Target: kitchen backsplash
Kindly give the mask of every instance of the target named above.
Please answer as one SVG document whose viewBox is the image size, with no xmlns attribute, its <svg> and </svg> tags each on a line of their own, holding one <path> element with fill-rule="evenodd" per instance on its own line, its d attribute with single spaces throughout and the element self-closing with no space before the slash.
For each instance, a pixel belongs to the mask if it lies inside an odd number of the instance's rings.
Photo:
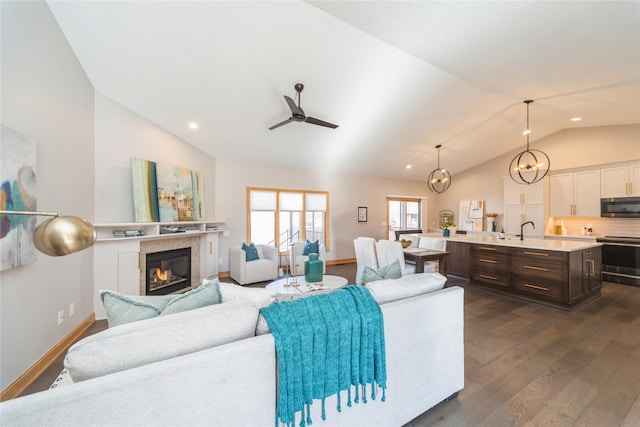
<svg viewBox="0 0 640 427">
<path fill-rule="evenodd" d="M 567 230 L 567 235 L 577 236 L 581 235 L 581 228 L 591 224 L 593 228 L 593 236 L 613 236 L 640 237 L 640 219 L 634 218 L 626 218 L 622 219 L 612 218 L 550 218 L 545 230 L 545 234 L 555 234 L 554 227 L 556 221 L 564 221 L 564 225 Z"/>
</svg>

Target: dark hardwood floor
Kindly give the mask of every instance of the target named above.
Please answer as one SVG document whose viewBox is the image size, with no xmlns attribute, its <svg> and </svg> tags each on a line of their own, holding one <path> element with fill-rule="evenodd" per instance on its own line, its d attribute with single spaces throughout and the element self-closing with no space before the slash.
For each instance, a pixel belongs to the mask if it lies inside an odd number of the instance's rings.
<svg viewBox="0 0 640 427">
<path fill-rule="evenodd" d="M 469 286 L 467 281 L 449 279 L 448 285 L 459 285 L 465 288 L 465 387 L 455 400 L 444 402 L 410 422 L 406 427 L 439 426 L 597 426 L 640 426 L 640 288 L 605 282 L 601 298 L 570 312 L 494 294 Z"/>
<path fill-rule="evenodd" d="M 440 404 L 408 423 L 405 427 L 444 426 L 523 426 L 528 427 L 559 426 L 640 427 L 640 288 L 605 282 L 601 298 L 570 312 L 494 294 L 472 287 L 463 279 L 449 278 L 448 286 L 458 285 L 465 289 L 465 387 L 456 399 Z M 24 394 L 47 389 L 62 369 L 61 357 Z M 346 277 L 352 283 L 355 279 L 355 264 L 327 266 L 327 273 Z M 106 328 L 106 321 L 97 321 L 86 335 Z"/>
</svg>

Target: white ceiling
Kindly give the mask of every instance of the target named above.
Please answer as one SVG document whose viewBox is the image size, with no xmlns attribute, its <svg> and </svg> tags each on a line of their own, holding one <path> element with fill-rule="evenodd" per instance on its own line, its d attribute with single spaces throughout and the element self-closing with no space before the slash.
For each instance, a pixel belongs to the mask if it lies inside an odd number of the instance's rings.
<svg viewBox="0 0 640 427">
<path fill-rule="evenodd" d="M 526 109 L 524 99 L 535 99 L 530 108 L 531 144 L 535 149 L 535 140 L 564 128 L 640 123 L 640 1 L 621 2 L 531 1 L 510 2 L 352 1 L 328 2 L 275 1 L 127 2 L 49 1 L 49 6 L 96 90 L 217 158 L 238 157 L 251 161 L 423 181 L 437 164 L 436 145 L 441 144 L 441 165 L 455 173 L 525 145 Z M 335 130 L 303 123 L 291 123 L 272 131 L 267 128 L 291 116 L 283 96 L 295 97 L 294 83 L 304 83 L 301 105 L 307 115 L 341 125 Z M 187 126 L 193 120 L 200 125 L 196 132 Z M 584 119 L 576 124 L 568 120 L 575 115 Z"/>
</svg>

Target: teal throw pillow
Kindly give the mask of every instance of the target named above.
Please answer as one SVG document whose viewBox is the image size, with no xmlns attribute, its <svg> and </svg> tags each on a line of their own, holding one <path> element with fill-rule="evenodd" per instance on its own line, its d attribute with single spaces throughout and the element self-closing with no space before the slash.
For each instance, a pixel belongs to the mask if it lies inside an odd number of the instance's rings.
<svg viewBox="0 0 640 427">
<path fill-rule="evenodd" d="M 379 268 L 377 270 L 367 266 L 364 267 L 362 278 L 362 286 L 369 282 L 386 279 L 397 279 L 402 277 L 402 274 L 400 266 L 399 261 L 395 261 L 395 262 Z"/>
<path fill-rule="evenodd" d="M 313 253 L 319 254 L 319 241 L 317 240 L 313 242 L 311 242 L 307 240 L 304 247 L 303 251 L 303 255 L 309 256 L 312 252 Z"/>
<path fill-rule="evenodd" d="M 246 261 L 251 261 L 259 259 L 259 257 L 257 249 L 254 243 L 249 244 L 251 245 L 246 245 L 246 243 L 243 243 L 242 248 L 242 250 L 244 250 L 246 254 Z"/>
<path fill-rule="evenodd" d="M 177 295 L 145 296 L 133 296 L 123 295 L 117 292 L 108 290 L 100 291 L 100 296 L 104 306 L 109 326 L 110 327 L 183 311 L 220 303 L 222 300 L 218 280 L 206 282 L 206 283 L 183 294 Z"/>
</svg>

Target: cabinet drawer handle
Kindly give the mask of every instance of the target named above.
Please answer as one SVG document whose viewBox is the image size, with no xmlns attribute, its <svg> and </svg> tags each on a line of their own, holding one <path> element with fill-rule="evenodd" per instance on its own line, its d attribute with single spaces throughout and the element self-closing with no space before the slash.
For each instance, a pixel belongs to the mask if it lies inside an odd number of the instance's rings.
<svg viewBox="0 0 640 427">
<path fill-rule="evenodd" d="M 545 268 L 538 267 L 526 265 L 523 267 L 526 269 L 536 270 L 539 271 L 543 271 L 547 272 L 550 271 L 549 269 Z"/>
<path fill-rule="evenodd" d="M 525 287 L 534 289 L 539 290 L 545 291 L 549 291 L 549 288 L 544 287 L 530 284 L 524 284 Z"/>
<path fill-rule="evenodd" d="M 496 281 L 499 280 L 495 277 L 486 275 L 483 274 L 480 274 L 480 277 L 487 279 L 488 279 Z"/>
<path fill-rule="evenodd" d="M 479 248 L 478 246 L 478 249 L 490 251 L 497 251 L 497 248 L 489 247 L 484 247 L 480 246 Z"/>
<path fill-rule="evenodd" d="M 498 262 L 494 260 L 483 259 L 479 259 L 480 262 L 495 264 L 499 263 Z"/>
<path fill-rule="evenodd" d="M 550 256 L 548 255 L 550 254 L 546 253 L 533 252 L 527 251 L 522 252 L 527 255 L 544 256 Z"/>
</svg>

